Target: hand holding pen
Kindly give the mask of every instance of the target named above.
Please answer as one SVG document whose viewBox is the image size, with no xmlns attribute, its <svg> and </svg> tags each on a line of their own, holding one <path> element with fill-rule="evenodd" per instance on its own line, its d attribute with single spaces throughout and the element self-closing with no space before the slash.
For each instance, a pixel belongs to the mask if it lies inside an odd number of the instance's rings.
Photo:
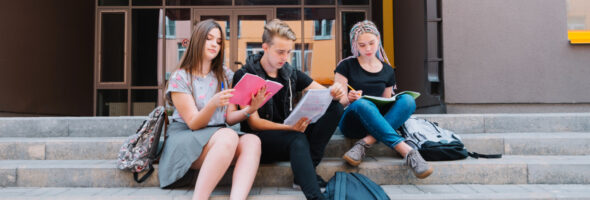
<svg viewBox="0 0 590 200">
<path fill-rule="evenodd" d="M 362 90 L 356 90 L 349 85 L 348 86 L 348 87 L 350 90 L 348 94 L 348 98 L 351 103 L 359 99 L 360 97 L 361 99 L 362 94 Z"/>
<path fill-rule="evenodd" d="M 233 96 L 232 91 L 233 93 L 234 89 L 230 89 L 224 90 L 224 85 L 222 82 L 221 87 L 221 91 L 215 94 L 210 101 L 214 102 L 217 107 L 223 107 L 225 110 L 225 105 L 226 107 L 229 103 L 229 99 Z"/>
</svg>

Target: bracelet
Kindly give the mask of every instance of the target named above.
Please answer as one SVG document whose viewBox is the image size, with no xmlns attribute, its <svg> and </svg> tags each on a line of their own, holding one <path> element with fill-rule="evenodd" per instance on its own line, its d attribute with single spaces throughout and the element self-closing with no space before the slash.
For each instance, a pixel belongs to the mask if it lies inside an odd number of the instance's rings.
<svg viewBox="0 0 590 200">
<path fill-rule="evenodd" d="M 250 114 L 246 111 L 244 109 L 244 116 L 245 114 L 246 118 L 249 118 L 251 114 Z"/>
</svg>

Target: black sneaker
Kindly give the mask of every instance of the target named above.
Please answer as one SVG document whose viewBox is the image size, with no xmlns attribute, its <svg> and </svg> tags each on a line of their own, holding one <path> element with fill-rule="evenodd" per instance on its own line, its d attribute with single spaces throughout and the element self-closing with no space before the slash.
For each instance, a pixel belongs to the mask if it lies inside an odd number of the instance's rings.
<svg viewBox="0 0 590 200">
<path fill-rule="evenodd" d="M 316 176 L 317 182 L 320 188 L 325 188 L 327 186 L 327 182 L 320 176 L 316 174 Z M 301 189 L 300 185 L 295 182 L 295 179 L 293 182 L 293 188 L 295 189 L 299 189 L 299 190 Z"/>
</svg>

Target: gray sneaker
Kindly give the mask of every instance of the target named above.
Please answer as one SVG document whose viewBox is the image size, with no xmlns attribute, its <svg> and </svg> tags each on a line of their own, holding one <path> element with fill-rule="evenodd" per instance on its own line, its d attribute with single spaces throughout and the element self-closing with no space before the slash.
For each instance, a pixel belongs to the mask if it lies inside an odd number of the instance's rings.
<svg viewBox="0 0 590 200">
<path fill-rule="evenodd" d="M 427 177 L 432 174 L 433 170 L 433 168 L 425 161 L 417 150 L 413 149 L 407 154 L 405 159 L 406 163 L 413 171 L 413 172 L 417 178 L 422 179 L 426 178 Z"/>
<path fill-rule="evenodd" d="M 353 147 L 348 151 L 344 154 L 342 158 L 349 164 L 353 166 L 358 166 L 361 162 L 365 155 L 365 150 L 371 147 L 372 146 L 366 143 L 361 139 L 362 140 L 357 141 Z"/>
</svg>

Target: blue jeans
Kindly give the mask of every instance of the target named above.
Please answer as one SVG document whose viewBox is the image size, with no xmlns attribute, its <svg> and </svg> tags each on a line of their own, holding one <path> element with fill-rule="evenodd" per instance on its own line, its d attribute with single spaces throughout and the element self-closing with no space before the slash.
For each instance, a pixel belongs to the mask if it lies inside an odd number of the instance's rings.
<svg viewBox="0 0 590 200">
<path fill-rule="evenodd" d="M 373 102 L 365 99 L 359 99 L 355 101 L 346 108 L 340 121 L 339 127 L 344 136 L 350 138 L 359 139 L 368 135 L 372 136 L 392 149 L 398 144 L 405 140 L 395 130 L 401 126 L 411 115 L 415 111 L 416 105 L 413 97 L 409 95 L 405 94 L 397 97 L 397 99 L 392 106 L 382 108 L 378 108 Z"/>
</svg>

